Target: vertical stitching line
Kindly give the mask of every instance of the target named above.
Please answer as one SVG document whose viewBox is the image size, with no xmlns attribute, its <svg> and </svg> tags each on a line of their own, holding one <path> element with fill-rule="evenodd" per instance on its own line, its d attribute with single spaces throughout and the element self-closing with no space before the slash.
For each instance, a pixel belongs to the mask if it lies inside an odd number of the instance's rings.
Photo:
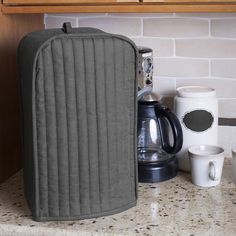
<svg viewBox="0 0 236 236">
<path fill-rule="evenodd" d="M 45 133 L 46 151 L 47 155 L 46 155 L 47 171 L 47 199 L 48 197 L 47 202 L 47 217 L 49 214 L 49 205 L 48 207 L 49 201 L 49 193 L 48 188 L 49 184 L 48 171 L 49 173 L 48 166 L 48 149 L 47 132 L 48 129 L 47 128 L 48 126 L 46 116 L 46 106 L 45 108 L 46 103 L 45 86 L 44 80 L 45 78 L 45 70 L 43 69 L 43 77 L 42 82 L 43 80 L 43 85 L 44 101 L 44 107 L 45 123 Z M 46 61 L 42 60 L 43 62 L 43 67 L 44 69 L 44 62 Z"/>
<path fill-rule="evenodd" d="M 87 149 L 88 165 L 88 173 L 89 177 L 88 175 L 89 181 L 89 202 L 90 214 L 91 212 L 91 177 L 90 170 L 91 172 L 90 168 L 89 153 L 89 145 L 88 147 L 89 143 L 88 130 L 88 111 L 87 106 L 88 108 L 87 99 L 87 88 L 85 88 L 85 92 L 86 106 L 86 120 L 87 136 Z M 84 81 L 84 87 L 86 87 L 86 74 L 87 76 L 86 69 L 86 64 L 85 55 L 85 51 L 84 38 L 83 41 L 83 49 L 84 69 L 85 75 L 83 83 Z"/>
<path fill-rule="evenodd" d="M 125 75 L 126 75 L 125 66 L 125 49 L 124 51 L 125 46 L 125 42 L 124 41 L 120 42 L 122 43 L 122 56 L 123 60 L 121 61 L 123 61 L 122 66 L 123 79 L 122 84 L 122 89 L 123 93 L 124 93 L 122 97 L 125 96 L 126 99 L 125 83 L 125 78 L 126 80 Z M 124 141 L 125 143 L 125 138 L 122 139 L 122 145 L 123 152 L 122 154 L 124 159 L 125 148 Z M 126 108 L 125 110 L 123 106 L 122 105 L 123 111 L 122 111 L 125 115 L 126 113 Z M 123 120 L 124 120 L 122 117 L 122 123 L 121 127 L 125 127 L 123 125 Z M 127 155 L 129 159 L 129 157 L 131 155 Z M 125 129 L 122 129 L 121 132 L 122 134 L 122 131 Z M 128 168 L 126 169 L 129 169 L 129 165 Z M 125 159 L 121 160 L 124 161 L 124 160 Z M 127 132 L 126 130 L 125 132 Z M 127 163 L 128 165 L 128 162 Z"/>
<path fill-rule="evenodd" d="M 78 148 L 79 142 L 78 143 L 79 139 L 78 137 L 79 133 L 78 116 L 78 103 L 77 99 L 78 101 L 77 90 L 77 84 L 76 79 L 77 79 L 75 67 L 75 62 L 76 62 L 74 50 L 75 50 L 74 44 L 74 40 L 72 39 L 71 38 L 72 42 L 72 50 L 73 54 L 74 68 L 74 76 L 75 92 L 76 108 L 76 118 L 77 134 L 77 143 L 78 141 L 77 145 L 78 155 L 76 158 L 77 158 L 77 169 L 79 173 L 79 166 L 80 168 L 79 161 L 79 152 Z M 78 174 L 79 182 L 78 180 L 79 185 L 79 189 L 78 187 L 79 192 L 78 195 L 79 199 L 78 201 L 80 204 L 80 181 L 79 174 L 78 172 Z M 79 203 L 79 214 L 81 211 L 81 207 Z"/>
<path fill-rule="evenodd" d="M 58 187 L 58 211 L 60 217 L 60 196 L 59 192 L 60 192 L 59 180 L 59 176 L 58 159 L 58 139 L 57 122 L 57 115 L 56 98 L 56 90 L 55 85 L 56 83 L 55 76 L 54 63 L 53 65 L 54 58 L 53 60 L 54 56 L 52 47 L 52 43 L 55 41 L 52 41 L 51 44 L 52 63 L 53 79 L 54 96 L 54 100 L 55 108 L 54 106 L 55 111 L 55 115 L 56 131 L 56 147 L 57 155 L 56 153 L 57 165 L 57 172 L 58 176 L 57 180 L 58 179 L 57 183 Z"/>
<path fill-rule="evenodd" d="M 62 53 L 63 69 L 63 80 L 64 84 L 65 100 L 65 104 L 66 120 L 66 124 L 67 142 L 67 146 L 66 144 L 67 150 L 67 165 L 68 169 L 67 173 L 68 187 L 68 191 L 69 209 L 69 216 L 70 214 L 70 186 L 70 167 L 69 162 L 70 158 L 69 141 L 69 132 L 68 115 L 68 107 L 67 90 L 66 76 L 65 74 L 66 70 L 65 66 L 64 53 L 63 39 L 60 40 L 62 51 L 61 49 Z"/>
<path fill-rule="evenodd" d="M 108 104 L 107 105 L 108 99 L 106 85 L 107 76 L 106 71 L 106 61 L 105 44 L 105 39 L 103 39 L 103 43 L 104 57 L 104 85 L 105 97 L 105 101 L 106 107 L 105 105 L 106 123 L 106 131 L 107 135 L 106 136 L 107 148 L 106 152 L 107 150 L 106 156 L 107 154 L 107 166 L 108 184 L 109 191 L 108 192 L 108 203 L 109 209 L 111 204 L 110 193 L 111 191 L 110 186 L 111 181 L 110 178 L 110 168 L 109 151 L 109 147 L 108 134 L 109 136 L 108 129 L 108 118 L 107 114 L 108 108 L 107 110 Z"/>
<path fill-rule="evenodd" d="M 117 69 L 116 62 L 115 51 L 115 47 L 114 38 L 112 38 L 113 50 L 113 55 L 114 71 L 114 101 L 115 117 L 115 143 L 116 141 L 115 148 L 115 155 L 114 153 L 115 157 L 116 169 L 116 173 L 118 176 L 118 182 L 119 180 L 119 168 L 118 168 L 119 166 L 117 160 L 117 145 L 118 141 L 117 132 L 118 134 L 117 129 L 118 131 L 117 126 L 117 94 L 116 87 L 117 89 L 116 76 L 116 72 L 117 74 L 116 69 Z"/>
<path fill-rule="evenodd" d="M 94 76 L 95 92 L 94 100 L 95 100 L 96 119 L 97 133 L 97 156 L 98 168 L 97 166 L 98 174 L 99 190 L 99 206 L 101 211 L 101 177 L 99 173 L 100 169 L 100 165 L 99 154 L 100 154 L 99 149 L 99 133 L 98 122 L 99 124 L 98 117 L 98 111 L 97 92 L 97 81 L 96 76 L 97 78 L 96 64 L 96 60 L 95 53 L 96 55 L 95 46 L 94 37 L 92 40 L 93 45 L 94 59 Z"/>
</svg>

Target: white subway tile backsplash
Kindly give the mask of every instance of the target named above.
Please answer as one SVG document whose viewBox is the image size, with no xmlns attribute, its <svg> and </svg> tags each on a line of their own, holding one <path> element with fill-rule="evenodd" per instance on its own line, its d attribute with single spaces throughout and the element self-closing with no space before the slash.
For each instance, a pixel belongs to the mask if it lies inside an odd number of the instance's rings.
<svg viewBox="0 0 236 236">
<path fill-rule="evenodd" d="M 166 37 L 176 38 L 181 37 L 201 37 L 205 36 L 205 37 L 209 35 L 209 22 L 206 20 L 199 19 L 179 18 L 163 18 L 159 19 L 155 18 L 150 18 L 152 19 L 144 19 L 143 24 L 143 32 L 144 36 Z"/>
<path fill-rule="evenodd" d="M 206 79 L 198 79 L 200 78 L 195 79 L 187 78 L 189 79 L 183 78 L 185 79 L 177 78 L 176 81 L 176 87 L 187 86 L 191 85 L 198 86 L 202 86 L 211 87 L 216 89 L 216 93 L 218 98 L 236 98 L 236 89 L 235 91 L 236 85 L 236 80 L 224 79 L 212 79 L 214 78 Z"/>
<path fill-rule="evenodd" d="M 45 28 L 49 29 L 50 28 L 62 28 L 63 23 L 66 22 L 70 22 L 73 27 L 77 27 L 78 26 L 77 23 L 77 18 L 75 17 L 65 17 L 53 16 L 47 15 L 49 16 L 46 16 L 44 21 L 45 23 Z"/>
<path fill-rule="evenodd" d="M 218 142 L 220 146 L 224 147 L 225 152 L 225 156 L 227 157 L 231 157 L 231 153 L 232 145 L 235 145 L 236 143 L 236 126 L 219 126 L 218 131 Z"/>
<path fill-rule="evenodd" d="M 234 19 L 216 19 L 211 21 L 211 35 L 216 37 L 220 37 L 235 38 L 236 36 L 236 26 L 235 28 L 236 22 L 236 18 Z"/>
<path fill-rule="evenodd" d="M 174 40 L 170 39 L 160 39 L 152 38 L 141 37 L 137 38 L 130 38 L 139 46 L 145 46 L 149 47 L 153 49 L 153 56 L 156 57 L 172 57 L 174 54 Z"/>
<path fill-rule="evenodd" d="M 153 77 L 153 91 L 158 94 L 162 96 L 163 95 L 167 96 L 171 96 L 175 95 L 176 89 L 176 79 L 174 78 L 169 78 L 157 77 Z"/>
<path fill-rule="evenodd" d="M 215 39 L 213 38 L 211 39 L 177 39 L 176 42 L 176 54 L 177 56 L 188 57 L 209 58 L 236 58 L 236 40 Z"/>
<path fill-rule="evenodd" d="M 220 60 L 212 60 L 211 65 L 211 75 L 215 77 L 228 78 L 232 78 L 236 79 L 236 60 L 227 60 L 223 59 L 225 60 L 218 59 Z"/>
<path fill-rule="evenodd" d="M 236 92 L 235 94 L 235 98 L 233 99 L 220 99 L 218 100 L 219 104 L 219 117 L 228 118 L 236 118 Z M 236 136 L 236 133 L 235 134 Z"/>
<path fill-rule="evenodd" d="M 128 18 L 112 17 L 106 18 L 108 17 L 103 17 L 95 18 L 97 17 L 93 18 L 79 18 L 79 26 L 82 27 L 93 27 L 98 28 L 107 32 L 121 34 L 129 36 L 140 36 L 141 34 L 141 19 L 137 18 Z"/>
<path fill-rule="evenodd" d="M 177 58 L 158 58 L 154 59 L 154 75 L 165 77 L 205 77 L 209 75 L 209 65 L 208 60 L 195 59 Z"/>
</svg>

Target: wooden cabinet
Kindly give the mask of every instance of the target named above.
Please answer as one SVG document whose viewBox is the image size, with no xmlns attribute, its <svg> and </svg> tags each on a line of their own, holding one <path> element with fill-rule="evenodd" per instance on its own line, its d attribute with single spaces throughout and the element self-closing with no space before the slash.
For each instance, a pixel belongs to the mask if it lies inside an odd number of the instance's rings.
<svg viewBox="0 0 236 236">
<path fill-rule="evenodd" d="M 28 33 L 35 30 L 39 30 L 44 28 L 43 21 L 43 15 L 4 15 L 0 13 L 0 27 L 1 31 L 0 36 L 0 67 L 1 71 L 0 80 L 0 183 L 9 177 L 21 168 L 21 142 L 20 137 L 21 131 L 20 107 L 19 88 L 17 72 L 17 65 L 16 54 L 18 45 L 21 38 Z"/>
<path fill-rule="evenodd" d="M 198 4 L 204 4 L 202 5 L 211 4 L 221 4 L 223 5 L 232 3 L 236 3 L 236 0 L 222 0 L 224 1 L 220 0 L 144 0 L 141 2 L 146 3 L 156 3 L 173 4 L 193 4 L 191 5 Z"/>
<path fill-rule="evenodd" d="M 3 0 L 2 12 L 6 14 L 23 13 L 91 13 L 99 13 L 97 12 L 105 13 L 115 13 L 113 12 L 119 13 L 123 12 L 130 13 L 134 13 L 141 12 L 139 13 L 171 12 L 236 12 L 236 0 L 168 0 Z"/>
<path fill-rule="evenodd" d="M 92 5 L 90 4 L 107 4 L 124 3 L 139 2 L 139 0 L 5 0 L 2 2 L 6 5 L 61 5 L 59 4 L 63 5 L 86 4 Z"/>
</svg>

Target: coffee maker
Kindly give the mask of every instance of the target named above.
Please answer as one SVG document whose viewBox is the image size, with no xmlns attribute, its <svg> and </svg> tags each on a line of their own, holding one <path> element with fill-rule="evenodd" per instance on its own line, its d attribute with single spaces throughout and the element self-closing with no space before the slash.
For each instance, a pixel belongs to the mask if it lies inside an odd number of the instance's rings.
<svg viewBox="0 0 236 236">
<path fill-rule="evenodd" d="M 153 65 L 153 54 L 152 49 L 144 47 L 139 47 L 139 67 L 138 90 L 138 136 L 137 140 L 138 176 L 139 182 L 159 182 L 170 179 L 176 176 L 178 171 L 177 159 L 174 155 L 181 149 L 183 142 L 182 128 L 178 119 L 171 110 L 163 105 L 157 95 L 152 92 L 153 84 L 152 85 Z"/>
<path fill-rule="evenodd" d="M 145 47 L 138 47 L 139 53 L 139 63 L 138 86 L 139 90 L 148 86 L 151 87 L 152 87 L 153 68 L 153 52 L 151 48 Z"/>
</svg>

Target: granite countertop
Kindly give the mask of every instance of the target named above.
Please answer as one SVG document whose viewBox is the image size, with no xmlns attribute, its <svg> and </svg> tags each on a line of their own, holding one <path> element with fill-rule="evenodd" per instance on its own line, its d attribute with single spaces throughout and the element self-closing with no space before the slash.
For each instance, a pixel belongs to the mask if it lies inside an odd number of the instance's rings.
<svg viewBox="0 0 236 236">
<path fill-rule="evenodd" d="M 137 206 L 118 214 L 110 216 L 87 220 L 56 222 L 36 222 L 31 219 L 30 212 L 24 199 L 22 177 L 22 170 L 0 186 L 0 235 L 9 236 L 7 235 L 16 236 L 20 235 L 25 236 L 34 235 L 39 236 L 54 236 L 95 235 L 158 235 L 197 235 L 201 236 L 208 235 L 220 236 L 225 235 L 230 236 L 236 235 L 236 187 L 232 177 L 231 161 L 228 157 L 225 161 L 221 184 L 215 187 L 207 188 L 200 187 L 193 185 L 190 181 L 190 174 L 181 172 L 173 179 L 161 183 L 149 184 L 139 184 L 139 196 Z"/>
</svg>

